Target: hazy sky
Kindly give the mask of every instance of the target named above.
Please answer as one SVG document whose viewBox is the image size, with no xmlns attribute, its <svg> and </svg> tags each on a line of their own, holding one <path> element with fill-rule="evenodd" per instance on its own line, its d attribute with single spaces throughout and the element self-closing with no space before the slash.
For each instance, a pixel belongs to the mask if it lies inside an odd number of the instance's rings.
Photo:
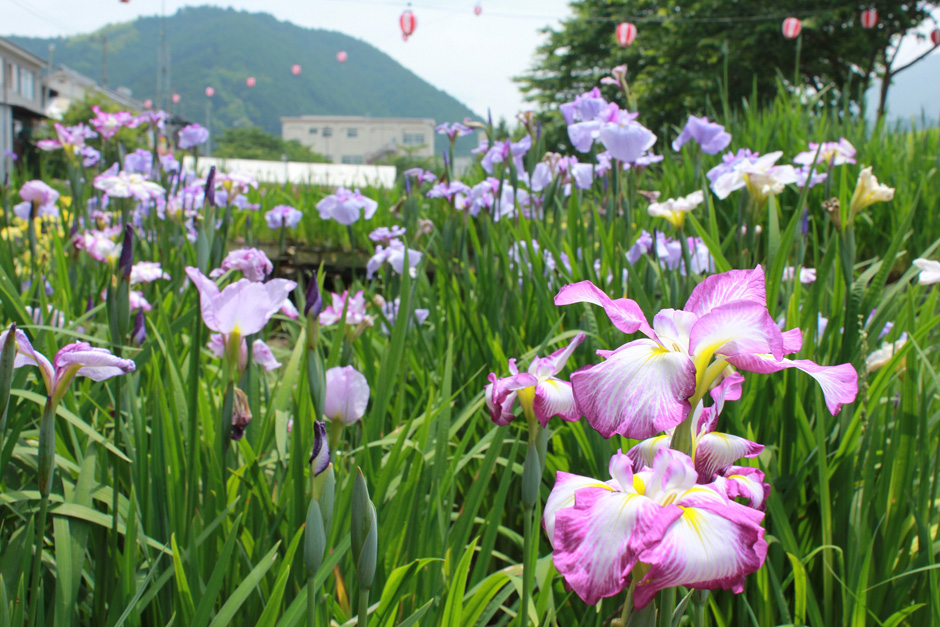
<svg viewBox="0 0 940 627">
<path fill-rule="evenodd" d="M 568 0 L 428 0 L 411 3 L 417 22 L 416 32 L 407 42 L 403 42 L 397 19 L 408 3 L 390 0 L 134 0 L 124 3 L 117 0 L 0 0 L 0 34 L 49 37 L 87 33 L 109 23 L 134 20 L 139 15 L 172 14 L 181 6 L 207 4 L 268 13 L 301 26 L 339 31 L 372 44 L 433 85 L 451 94 L 482 116 L 491 108 L 494 116 L 510 119 L 524 107 L 522 96 L 511 79 L 531 67 L 534 49 L 545 38 L 537 32 L 543 27 L 556 25 L 569 14 Z M 908 38 L 900 56 L 901 63 L 924 50 L 928 44 Z M 642 45 L 642 29 L 656 26 L 641 24 L 637 45 Z M 482 8 L 481 16 L 474 15 L 473 8 L 478 2 Z"/>
<path fill-rule="evenodd" d="M 480 17 L 474 14 L 475 0 L 439 0 L 411 3 L 418 24 L 414 35 L 404 43 L 397 19 L 409 3 L 386 0 L 145 0 L 130 0 L 127 4 L 116 0 L 0 0 L 0 34 L 46 37 L 86 33 L 112 22 L 130 21 L 138 16 L 159 14 L 163 5 L 168 16 L 181 7 L 208 4 L 270 14 L 301 26 L 339 31 L 372 44 L 433 85 L 451 94 L 483 117 L 491 107 L 495 118 L 502 116 L 510 119 L 524 107 L 522 96 L 510 78 L 524 72 L 531 65 L 533 52 L 542 39 L 538 31 L 568 15 L 568 0 L 479 0 L 482 10 Z"/>
</svg>

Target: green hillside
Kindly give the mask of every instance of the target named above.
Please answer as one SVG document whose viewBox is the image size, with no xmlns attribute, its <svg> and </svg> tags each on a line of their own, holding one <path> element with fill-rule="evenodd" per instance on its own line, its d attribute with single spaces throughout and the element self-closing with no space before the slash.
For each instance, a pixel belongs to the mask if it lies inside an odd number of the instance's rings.
<svg viewBox="0 0 940 627">
<path fill-rule="evenodd" d="M 376 117 L 428 117 L 440 122 L 477 118 L 464 104 L 424 81 L 385 54 L 365 42 L 334 31 L 303 28 L 264 14 L 209 7 L 188 7 L 165 19 L 167 41 L 170 49 L 173 90 L 182 96 L 178 111 L 185 117 L 202 123 L 205 118 L 205 86 L 214 86 L 213 125 L 254 124 L 280 136 L 280 117 L 308 114 L 365 115 Z M 139 100 L 155 97 L 158 47 L 161 23 L 160 17 L 145 17 L 129 23 L 111 25 L 94 34 L 55 39 L 46 39 L 9 36 L 9 40 L 46 59 L 50 42 L 55 45 L 54 62 L 64 64 L 97 80 L 101 75 L 102 51 L 98 35 L 106 34 L 108 86 L 127 86 Z M 459 152 L 464 153 L 476 143 L 472 138 L 464 138 Z M 347 63 L 337 63 L 336 53 L 343 49 L 349 54 Z M 255 76 L 257 85 L 250 89 L 244 82 L 247 76 Z M 292 76 L 291 64 L 301 64 L 302 75 Z M 437 139 L 438 154 L 446 144 Z"/>
</svg>

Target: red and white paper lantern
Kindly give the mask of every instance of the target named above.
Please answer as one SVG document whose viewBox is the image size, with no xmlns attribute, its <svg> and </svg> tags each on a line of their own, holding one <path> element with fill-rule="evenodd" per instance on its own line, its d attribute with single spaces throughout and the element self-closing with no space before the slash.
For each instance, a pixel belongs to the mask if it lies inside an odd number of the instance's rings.
<svg viewBox="0 0 940 627">
<path fill-rule="evenodd" d="M 616 28 L 616 36 L 618 43 L 621 47 L 627 47 L 633 43 L 637 35 L 637 29 L 632 23 L 626 22 L 618 24 Z"/>
<path fill-rule="evenodd" d="M 293 75 L 300 75 L 302 70 L 301 65 L 297 64 L 293 64 L 291 68 L 291 71 Z"/>
<path fill-rule="evenodd" d="M 403 37 L 405 41 L 412 35 L 416 27 L 416 19 L 413 13 L 410 9 L 406 9 L 401 15 L 399 21 Z"/>
<path fill-rule="evenodd" d="M 940 29 L 935 29 L 930 33 L 930 38 L 934 46 L 940 46 Z"/>
<path fill-rule="evenodd" d="M 151 109 L 153 105 L 153 103 L 151 99 L 146 99 L 144 102 L 144 107 L 147 109 Z"/>
<path fill-rule="evenodd" d="M 246 85 L 249 87 L 254 87 L 256 83 L 256 81 L 255 77 L 251 76 L 246 78 Z"/>
<path fill-rule="evenodd" d="M 475 15 L 479 16 L 482 12 L 482 7 L 480 4 L 476 4 L 478 5 L 475 5 L 473 10 Z"/>
<path fill-rule="evenodd" d="M 802 27 L 801 19 L 790 17 L 784 20 L 782 26 L 782 33 L 785 38 L 791 40 L 796 38 L 800 35 Z"/>
<path fill-rule="evenodd" d="M 210 98 L 214 96 L 215 92 L 214 88 L 210 86 L 206 86 L 205 92 L 206 96 Z"/>
<path fill-rule="evenodd" d="M 180 94 L 177 93 L 173 93 L 171 99 L 174 104 L 175 104 L 180 102 L 181 98 Z"/>
<path fill-rule="evenodd" d="M 873 8 L 862 11 L 861 16 L 861 26 L 865 29 L 873 29 L 877 25 L 878 19 L 878 13 L 876 9 Z"/>
<path fill-rule="evenodd" d="M 336 56 L 338 62 L 342 63 L 346 62 L 347 58 L 347 54 L 346 51 L 339 51 Z"/>
</svg>

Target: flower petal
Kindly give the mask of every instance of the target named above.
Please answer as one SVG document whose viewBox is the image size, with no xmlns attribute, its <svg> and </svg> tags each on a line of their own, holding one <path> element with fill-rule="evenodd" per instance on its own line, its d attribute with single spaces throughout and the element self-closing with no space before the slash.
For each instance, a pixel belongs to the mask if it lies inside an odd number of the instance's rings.
<svg viewBox="0 0 940 627">
<path fill-rule="evenodd" d="M 682 516 L 682 510 L 674 505 L 662 507 L 642 495 L 619 492 L 609 486 L 581 488 L 574 493 L 575 506 L 562 509 L 555 514 L 553 559 L 555 566 L 575 592 L 589 605 L 595 604 L 602 598 L 615 595 L 624 589 L 630 572 L 637 562 L 637 557 L 649 548 L 658 544 L 663 534 L 675 520 Z"/>
<path fill-rule="evenodd" d="M 734 462 L 743 457 L 754 458 L 763 451 L 764 446 L 734 435 L 717 432 L 703 434 L 697 441 L 693 458 L 701 482 L 710 482 L 716 474 L 723 474 Z"/>
<path fill-rule="evenodd" d="M 562 287 L 554 299 L 555 305 L 565 305 L 584 302 L 602 306 L 615 327 L 625 333 L 633 333 L 639 330 L 650 337 L 655 337 L 641 309 L 635 301 L 625 298 L 613 300 L 604 292 L 591 282 L 586 280 Z"/>
<path fill-rule="evenodd" d="M 765 502 L 770 492 L 770 485 L 764 482 L 765 476 L 759 468 L 732 466 L 725 471 L 724 476 L 717 476 L 712 485 L 730 499 L 739 498 L 748 498 L 747 506 L 760 511 L 764 510 Z"/>
<path fill-rule="evenodd" d="M 670 446 L 672 439 L 672 435 L 659 435 L 641 441 L 628 450 L 626 454 L 633 463 L 633 471 L 637 472 L 645 468 L 651 467 L 657 452 Z"/>
<path fill-rule="evenodd" d="M 742 370 L 760 373 L 773 373 L 788 368 L 796 368 L 812 376 L 819 384 L 824 394 L 826 404 L 832 415 L 837 415 L 842 406 L 855 400 L 858 389 L 858 374 L 852 365 L 847 363 L 834 366 L 822 366 L 809 360 L 792 360 L 784 358 L 778 361 L 768 354 L 743 354 L 727 358 L 728 362 L 735 367 Z"/>
<path fill-rule="evenodd" d="M 678 425 L 688 413 L 690 406 L 688 399 L 695 391 L 695 367 L 691 360 L 682 353 L 668 351 L 652 340 L 642 339 L 628 343 L 611 353 L 604 354 L 607 358 L 604 362 L 578 370 L 570 377 L 578 407 L 592 426 L 606 438 L 616 434 L 639 439 L 650 437 L 665 429 Z"/>
<path fill-rule="evenodd" d="M 600 480 L 561 471 L 557 471 L 555 484 L 545 504 L 542 523 L 550 542 L 554 547 L 555 519 L 557 512 L 565 508 L 574 507 L 575 493 L 579 490 L 586 487 L 609 488 L 608 484 Z"/>
<path fill-rule="evenodd" d="M 762 304 L 766 307 L 767 302 L 764 273 L 762 268 L 759 264 L 754 270 L 734 270 L 711 276 L 696 286 L 689 298 L 684 309 L 702 317 L 716 307 L 739 300 L 744 300 Z"/>
<path fill-rule="evenodd" d="M 536 417 L 544 428 L 552 417 L 558 416 L 566 421 L 573 422 L 578 420 L 581 415 L 577 408 L 570 383 L 553 378 L 539 383 L 536 387 L 533 407 Z"/>
<path fill-rule="evenodd" d="M 571 341 L 568 346 L 557 350 L 547 357 L 543 358 L 535 357 L 527 371 L 541 379 L 557 375 L 564 367 L 567 361 L 576 348 L 585 340 L 585 333 L 579 332 Z"/>
<path fill-rule="evenodd" d="M 700 589 L 731 589 L 737 592 L 742 592 L 745 577 L 761 568 L 768 549 L 760 523 L 764 514 L 730 501 L 721 494 L 702 485 L 691 489 L 676 502 L 682 514 L 668 529 L 661 540 L 639 555 L 639 561 L 652 566 L 635 591 L 635 603 L 637 608 L 645 607 L 653 598 L 658 590 L 679 585 Z"/>
<path fill-rule="evenodd" d="M 700 358 L 710 361 L 711 355 L 716 353 L 727 356 L 757 353 L 774 355 L 778 360 L 783 358 L 783 338 L 781 332 L 763 304 L 739 300 L 712 308 L 710 312 L 700 317 L 692 329 L 690 336 L 689 351 L 698 366 Z"/>
</svg>

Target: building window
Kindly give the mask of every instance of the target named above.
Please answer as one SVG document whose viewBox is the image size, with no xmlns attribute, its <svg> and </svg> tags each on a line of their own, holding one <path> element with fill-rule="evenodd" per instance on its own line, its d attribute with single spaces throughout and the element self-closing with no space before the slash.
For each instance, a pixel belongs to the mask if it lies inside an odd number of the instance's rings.
<svg viewBox="0 0 940 627">
<path fill-rule="evenodd" d="M 322 135 L 325 137 L 331 137 L 333 133 L 333 131 L 331 127 L 324 127 L 323 130 Z"/>
<path fill-rule="evenodd" d="M 308 133 L 314 135 L 318 133 L 318 128 L 316 127 L 311 127 L 308 129 Z"/>
<path fill-rule="evenodd" d="M 409 133 L 405 132 L 403 136 L 403 143 L 407 145 L 423 145 L 425 142 L 425 137 L 423 133 Z"/>
<path fill-rule="evenodd" d="M 347 131 L 347 137 L 350 138 L 354 138 L 358 137 L 358 128 L 348 128 Z"/>
<path fill-rule="evenodd" d="M 344 164 L 363 164 L 363 155 L 343 155 L 341 161 Z"/>
<path fill-rule="evenodd" d="M 25 98 L 32 101 L 35 97 L 34 90 L 34 76 L 33 72 L 25 69 L 26 68 L 20 68 L 20 94 Z"/>
</svg>

